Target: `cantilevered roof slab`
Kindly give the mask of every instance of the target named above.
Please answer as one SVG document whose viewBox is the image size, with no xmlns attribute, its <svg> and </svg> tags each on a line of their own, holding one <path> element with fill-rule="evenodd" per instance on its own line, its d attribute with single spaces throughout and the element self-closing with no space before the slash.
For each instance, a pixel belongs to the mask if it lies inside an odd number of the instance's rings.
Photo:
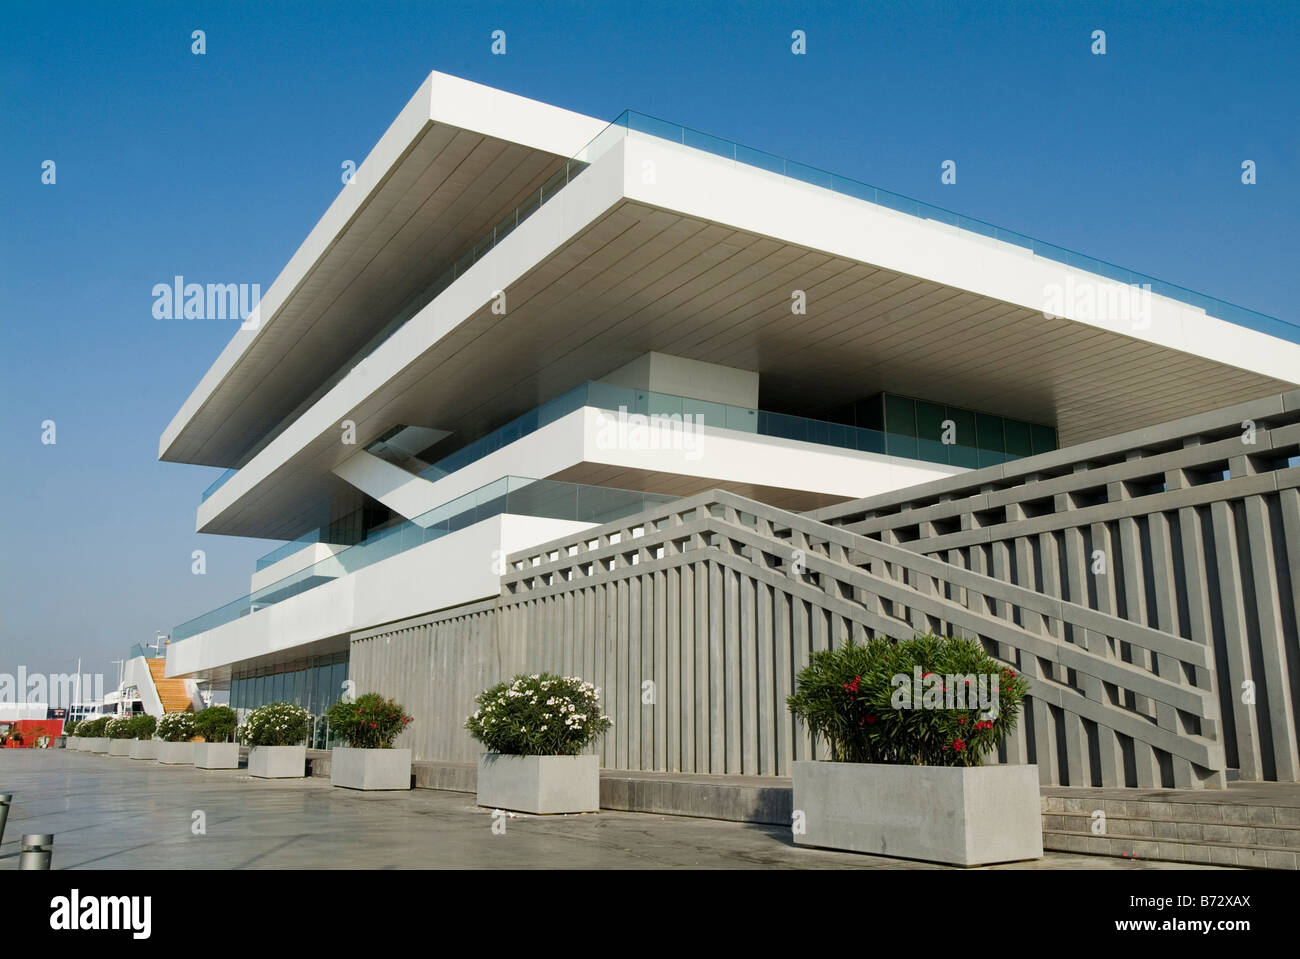
<svg viewBox="0 0 1300 959">
<path fill-rule="evenodd" d="M 1152 294 L 1140 315 L 1099 315 L 1087 302 L 1050 293 L 1090 285 L 1103 297 L 1119 283 L 991 239 L 655 138 L 630 133 L 589 158 L 592 164 L 370 355 L 201 505 L 197 521 L 202 531 L 289 539 L 310 528 L 303 505 L 338 481 L 330 472 L 358 448 L 340 444 L 338 423 L 353 420 L 361 447 L 398 423 L 472 436 L 652 350 L 758 372 L 762 407 L 810 415 L 883 389 L 1056 426 L 1065 445 L 1293 388 L 1300 379 L 1300 345 L 1214 318 L 1188 304 Z M 806 315 L 791 311 L 794 291 L 806 293 Z M 505 314 L 492 311 L 497 289 L 506 293 Z"/>
<path fill-rule="evenodd" d="M 298 408 L 392 317 L 471 244 L 536 191 L 605 126 L 604 122 L 435 72 L 430 75 L 368 156 L 264 296 L 254 321 L 238 332 L 162 434 L 160 459 L 226 467 L 241 465 L 270 431 Z"/>
</svg>

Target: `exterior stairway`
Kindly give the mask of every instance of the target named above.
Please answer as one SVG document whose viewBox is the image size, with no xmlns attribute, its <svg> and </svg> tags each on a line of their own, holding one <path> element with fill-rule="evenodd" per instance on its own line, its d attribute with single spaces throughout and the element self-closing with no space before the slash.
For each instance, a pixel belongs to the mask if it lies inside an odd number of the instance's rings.
<svg viewBox="0 0 1300 959">
<path fill-rule="evenodd" d="M 709 679 L 701 697 L 666 678 L 659 687 L 675 698 L 660 705 L 713 736 L 684 758 L 663 748 L 663 758 L 650 755 L 640 732 L 617 723 L 602 757 L 608 767 L 643 768 L 661 764 L 687 772 L 788 775 L 792 758 L 817 758 L 816 745 L 781 719 L 795 676 L 812 651 L 874 636 L 905 638 L 924 632 L 977 638 L 992 657 L 1012 665 L 1030 682 L 1021 722 L 992 762 L 1037 763 L 1042 785 L 1189 789 L 1222 788 L 1226 778 L 1210 650 L 1194 641 L 730 493 L 714 489 L 511 556 L 492 615 L 500 615 L 502 636 L 556 636 L 521 670 L 563 669 L 579 655 L 576 637 L 598 630 L 607 621 L 652 670 L 654 661 L 641 652 L 662 641 L 666 662 L 670 621 L 674 646 L 703 651 Z M 370 683 L 365 646 L 353 642 L 352 661 Z M 746 662 L 754 671 L 753 682 L 738 681 Z M 588 625 L 575 611 L 600 609 Z M 734 720 L 720 724 L 724 710 L 733 710 Z M 620 680 L 611 668 L 606 690 Z M 747 731 L 741 718 L 756 717 Z"/>
<path fill-rule="evenodd" d="M 1189 863 L 1296 870 L 1300 856 L 1300 788 L 1293 784 L 1231 783 L 1225 790 L 1116 789 L 1043 787 L 1042 794 L 1043 846 L 1047 850 Z"/>
<path fill-rule="evenodd" d="M 183 679 L 165 678 L 165 658 L 151 658 L 147 660 L 151 676 L 165 713 L 184 712 L 191 708 L 192 702 Z"/>
</svg>

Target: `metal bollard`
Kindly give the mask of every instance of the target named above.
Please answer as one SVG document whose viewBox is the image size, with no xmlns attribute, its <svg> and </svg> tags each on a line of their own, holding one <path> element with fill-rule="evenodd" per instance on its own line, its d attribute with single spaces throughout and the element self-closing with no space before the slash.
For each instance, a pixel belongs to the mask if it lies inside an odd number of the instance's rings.
<svg viewBox="0 0 1300 959">
<path fill-rule="evenodd" d="M 12 794 L 4 793 L 0 793 L 0 842 L 2 842 L 10 806 L 12 801 Z"/>
<path fill-rule="evenodd" d="M 51 865 L 53 834 L 30 834 L 22 836 L 19 863 L 19 870 L 49 870 Z"/>
</svg>

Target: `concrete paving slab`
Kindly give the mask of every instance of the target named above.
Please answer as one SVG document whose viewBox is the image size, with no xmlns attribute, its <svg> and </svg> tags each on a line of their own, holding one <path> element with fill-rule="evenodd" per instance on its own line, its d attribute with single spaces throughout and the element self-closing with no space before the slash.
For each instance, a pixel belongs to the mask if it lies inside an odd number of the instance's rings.
<svg viewBox="0 0 1300 959">
<path fill-rule="evenodd" d="M 472 795 L 448 791 L 364 792 L 333 788 L 326 779 L 264 780 L 250 778 L 244 770 L 205 770 L 147 762 L 109 763 L 101 757 L 63 750 L 9 750 L 0 755 L 0 789 L 16 794 L 4 841 L 0 846 L 0 870 L 15 870 L 22 833 L 55 833 L 55 869 L 243 869 L 266 868 L 355 869 L 368 868 L 529 869 L 939 869 L 931 864 L 795 846 L 785 827 L 613 811 L 575 816 L 506 816 L 504 836 L 492 833 L 492 812 L 476 807 Z M 1049 852 L 1041 861 L 988 868 L 1161 870 L 1195 868 L 1176 864 Z M 194 833 L 201 818 L 206 833 Z"/>
</svg>

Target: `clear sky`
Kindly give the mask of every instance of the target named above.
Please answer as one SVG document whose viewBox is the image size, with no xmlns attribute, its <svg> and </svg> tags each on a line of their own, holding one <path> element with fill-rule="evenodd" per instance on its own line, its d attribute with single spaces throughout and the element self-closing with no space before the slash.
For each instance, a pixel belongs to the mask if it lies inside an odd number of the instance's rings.
<svg viewBox="0 0 1300 959">
<path fill-rule="evenodd" d="M 153 319 L 152 287 L 179 274 L 198 282 L 271 283 L 338 191 L 343 161 L 360 161 L 433 68 L 602 118 L 634 109 L 909 195 L 1291 321 L 1299 321 L 1300 168 L 1300 5 L 1288 2 L 1180 3 L 712 2 L 123 3 L 5 5 L 0 23 L 0 347 L 0 672 L 42 672 L 103 671 L 112 685 L 127 647 L 246 593 L 254 559 L 277 544 L 195 534 L 198 496 L 220 470 L 157 462 L 158 436 L 235 330 L 234 322 Z M 206 576 L 190 573 L 194 549 L 207 551 Z M 957 162 L 957 184 L 940 184 L 940 164 Z M 795 29 L 807 32 L 807 55 L 790 53 Z M 1242 161 L 1256 162 L 1258 183 L 1241 184 Z M 206 32 L 206 54 L 190 53 L 194 29 Z M 507 32 L 504 57 L 489 50 L 496 29 Z M 1106 54 L 1093 55 L 1091 34 L 1106 32 Z M 41 443 L 45 419 L 56 424 L 56 444 Z M 45 160 L 56 162 L 56 183 L 41 183 Z"/>
</svg>

